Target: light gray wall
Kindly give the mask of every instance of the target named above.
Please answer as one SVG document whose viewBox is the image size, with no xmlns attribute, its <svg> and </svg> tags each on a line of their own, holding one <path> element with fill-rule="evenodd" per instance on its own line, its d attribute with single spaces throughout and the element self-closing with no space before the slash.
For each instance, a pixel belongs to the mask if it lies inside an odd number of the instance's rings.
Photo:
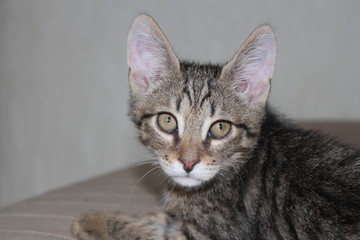
<svg viewBox="0 0 360 240">
<path fill-rule="evenodd" d="M 298 119 L 360 120 L 360 60 L 360 1 L 316 1 L 310 0 L 304 1 L 220 1 L 216 0 L 200 1 L 163 1 L 31 0 L 0 0 L 0 206 L 29 197 L 57 187 L 133 164 L 146 158 L 146 154 L 136 141 L 136 133 L 127 116 L 128 92 L 126 58 L 126 35 L 132 20 L 138 13 L 147 12 L 158 21 L 181 58 L 219 62 L 223 62 L 230 58 L 252 30 L 262 23 L 272 23 L 277 33 L 278 43 L 278 60 L 273 82 L 271 101 L 280 111 Z"/>
</svg>

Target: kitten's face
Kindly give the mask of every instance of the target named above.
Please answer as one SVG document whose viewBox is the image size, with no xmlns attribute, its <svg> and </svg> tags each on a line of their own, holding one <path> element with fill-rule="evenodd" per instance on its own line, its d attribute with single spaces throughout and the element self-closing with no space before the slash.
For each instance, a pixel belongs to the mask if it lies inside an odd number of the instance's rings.
<svg viewBox="0 0 360 240">
<path fill-rule="evenodd" d="M 192 66 L 182 67 L 182 74 L 166 81 L 163 86 L 145 97 L 144 100 L 134 105 L 135 118 L 140 120 L 140 138 L 144 144 L 159 156 L 159 161 L 166 174 L 179 184 L 185 186 L 196 186 L 213 178 L 222 170 L 232 169 L 237 164 L 242 164 L 247 158 L 255 143 L 259 120 L 261 113 L 248 109 L 229 87 L 223 84 L 219 78 L 221 68 L 214 66 L 200 66 Z"/>
<path fill-rule="evenodd" d="M 198 186 L 206 182 L 231 171 L 235 171 L 247 161 L 256 143 L 270 85 L 269 81 L 273 66 L 266 56 L 257 57 L 253 54 L 238 54 L 224 67 L 213 65 L 202 65 L 179 63 L 165 37 L 156 24 L 150 17 L 142 15 L 136 19 L 129 35 L 128 49 L 129 77 L 132 93 L 132 118 L 139 128 L 140 138 L 144 145 L 158 155 L 160 164 L 165 173 L 177 184 L 188 187 Z M 248 43 L 249 47 L 257 51 L 255 38 L 260 34 L 253 33 Z M 246 78 L 250 75 L 255 80 L 251 82 Z M 250 68 L 243 67 L 248 62 Z M 258 72 L 255 67 L 261 68 Z"/>
</svg>

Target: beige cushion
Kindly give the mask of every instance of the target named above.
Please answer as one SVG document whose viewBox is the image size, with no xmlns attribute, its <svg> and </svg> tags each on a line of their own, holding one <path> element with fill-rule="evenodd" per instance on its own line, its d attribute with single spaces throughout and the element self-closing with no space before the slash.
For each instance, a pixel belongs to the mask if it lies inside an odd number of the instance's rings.
<svg viewBox="0 0 360 240">
<path fill-rule="evenodd" d="M 33 199 L 10 206 L 0 210 L 0 239 L 12 240 L 19 239 L 36 240 L 49 239 L 72 239 L 69 231 L 69 227 L 73 217 L 87 210 L 120 210 L 129 213 L 137 213 L 146 212 L 150 210 L 155 210 L 159 208 L 158 202 L 160 197 L 159 188 L 151 185 L 162 181 L 155 180 L 159 175 L 153 172 L 149 174 L 138 183 L 136 181 L 150 169 L 146 166 L 140 166 L 133 169 L 122 170 L 112 173 L 90 180 L 53 191 Z"/>
<path fill-rule="evenodd" d="M 117 171 L 97 178 L 56 190 L 50 192 L 36 198 L 18 203 L 0 210 L 0 239 L 12 240 L 23 239 L 31 240 L 56 239 L 72 239 L 69 231 L 69 227 L 73 217 L 87 210 L 118 210 L 129 213 L 140 213 L 160 209 L 159 205 L 161 184 L 163 183 L 160 172 L 155 170 L 142 178 L 153 166 L 149 165 L 142 165 L 129 169 Z M 360 147 L 360 123 L 302 123 L 305 128 L 323 129 L 326 132 L 336 135 L 346 143 Z"/>
</svg>

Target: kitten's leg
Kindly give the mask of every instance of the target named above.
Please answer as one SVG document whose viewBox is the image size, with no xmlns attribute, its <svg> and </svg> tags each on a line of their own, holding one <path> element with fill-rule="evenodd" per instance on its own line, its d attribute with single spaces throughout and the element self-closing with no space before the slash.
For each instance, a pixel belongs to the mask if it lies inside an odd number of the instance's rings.
<svg viewBox="0 0 360 240">
<path fill-rule="evenodd" d="M 182 224 L 173 217 L 162 211 L 147 214 L 140 216 L 131 216 L 120 213 L 99 211 L 94 211 L 85 213 L 76 218 L 71 229 L 73 236 L 80 240 L 116 240 L 120 239 L 131 240 L 136 239 L 140 240 L 151 239 L 157 239 L 162 240 L 166 239 L 177 240 L 184 240 L 186 239 L 181 232 L 181 228 Z"/>
</svg>

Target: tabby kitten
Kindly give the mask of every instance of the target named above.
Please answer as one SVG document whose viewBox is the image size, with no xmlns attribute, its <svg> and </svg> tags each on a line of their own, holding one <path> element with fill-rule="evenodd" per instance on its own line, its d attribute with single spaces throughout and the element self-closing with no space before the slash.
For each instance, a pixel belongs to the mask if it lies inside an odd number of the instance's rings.
<svg viewBox="0 0 360 240">
<path fill-rule="evenodd" d="M 252 33 L 232 59 L 225 66 L 179 62 L 168 41 L 154 20 L 146 15 L 140 15 L 135 19 L 128 37 L 128 60 L 131 91 L 131 116 L 139 130 L 141 142 L 157 155 L 162 169 L 171 180 L 164 193 L 164 211 L 151 213 L 141 216 L 133 216 L 111 212 L 88 212 L 78 217 L 73 224 L 72 233 L 78 239 L 216 239 L 360 239 L 360 153 L 316 132 L 302 130 L 282 120 L 268 108 L 267 101 L 275 62 L 276 46 L 272 29 L 266 25 L 261 26 Z"/>
</svg>

